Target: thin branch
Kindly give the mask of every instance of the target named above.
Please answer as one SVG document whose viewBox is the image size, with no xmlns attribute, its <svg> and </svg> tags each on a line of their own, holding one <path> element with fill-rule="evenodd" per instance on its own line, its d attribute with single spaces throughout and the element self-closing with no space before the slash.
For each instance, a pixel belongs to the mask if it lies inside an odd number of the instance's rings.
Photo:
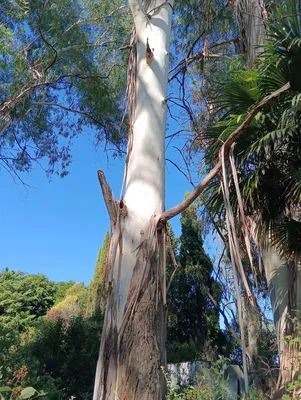
<svg viewBox="0 0 301 400">
<path fill-rule="evenodd" d="M 104 125 L 100 123 L 100 122 L 91 115 L 89 113 L 78 110 L 73 109 L 58 103 L 50 102 L 35 102 L 31 104 L 34 106 L 43 106 L 58 107 L 66 111 L 73 113 L 82 115 L 93 120 L 96 124 L 100 124 L 102 126 Z"/>
<path fill-rule="evenodd" d="M 238 41 L 238 37 L 234 38 L 231 39 L 227 40 L 226 40 L 219 42 L 215 43 L 209 47 L 209 50 L 213 49 L 213 48 L 221 46 L 225 44 L 227 44 L 234 43 Z"/>
<path fill-rule="evenodd" d="M 215 276 L 215 280 L 216 280 L 220 272 L 221 267 L 221 263 L 223 259 L 225 253 L 226 247 L 227 246 L 224 246 L 218 262 L 217 269 Z"/>
<path fill-rule="evenodd" d="M 173 148 L 177 150 L 180 154 L 186 167 L 186 168 L 188 175 L 188 179 L 189 183 L 193 186 L 194 189 L 196 185 L 193 183 L 190 172 L 189 166 L 187 160 L 185 158 L 183 153 L 181 149 L 176 146 L 173 146 Z"/>
<path fill-rule="evenodd" d="M 86 76 L 79 74 L 81 73 L 75 74 L 68 74 L 60 76 L 56 79 L 52 81 L 47 82 L 41 82 L 35 83 L 26 88 L 22 89 L 20 93 L 17 95 L 13 97 L 8 100 L 1 103 L 2 108 L 0 108 L 0 115 L 5 112 L 4 111 L 9 109 L 15 105 L 18 102 L 31 93 L 34 89 L 45 86 L 45 87 L 53 85 L 62 81 L 67 78 L 73 78 L 86 79 L 94 77 L 103 79 L 107 79 L 115 65 L 113 65 L 110 70 L 106 76 L 98 76 L 100 75 L 92 76 Z"/>
<path fill-rule="evenodd" d="M 183 129 L 179 130 L 176 132 L 166 136 L 165 139 L 173 138 L 180 134 L 182 132 L 189 131 L 186 129 Z"/>
<path fill-rule="evenodd" d="M 91 120 L 95 124 L 100 126 L 104 131 L 105 135 L 105 139 L 109 142 L 121 153 L 125 153 L 117 142 L 116 143 L 111 139 L 107 133 L 107 130 L 105 124 L 100 121 L 90 114 L 89 113 L 74 109 L 68 107 L 58 103 L 46 102 L 36 102 L 31 104 L 34 106 L 41 106 L 58 107 L 68 112 L 70 112 L 76 114 L 82 115 Z M 100 143 L 98 142 L 97 142 L 96 146 Z"/>
<path fill-rule="evenodd" d="M 106 40 L 104 41 L 99 43 L 97 42 L 88 42 L 84 44 L 76 44 L 65 47 L 59 50 L 60 53 L 69 51 L 73 49 L 83 48 L 90 47 L 103 47 L 113 43 L 123 43 L 123 41 L 121 40 Z M 119 50 L 122 50 L 131 46 L 127 45 L 119 48 Z"/>
<path fill-rule="evenodd" d="M 226 315 L 223 309 L 219 307 L 219 306 L 217 302 L 210 293 L 207 288 L 206 288 L 208 296 L 215 307 L 222 316 L 227 329 L 228 329 L 234 338 L 236 339 L 240 346 L 241 346 L 242 342 L 241 339 L 233 328 L 230 324 Z"/>
<path fill-rule="evenodd" d="M 169 77 L 169 82 L 174 79 L 177 75 L 181 73 L 184 68 L 186 69 L 189 65 L 196 61 L 200 59 L 207 58 L 223 58 L 224 54 L 219 53 L 215 54 L 205 54 L 203 50 L 195 55 L 184 59 L 182 60 L 174 67 L 169 71 L 169 74 L 181 67 L 170 79 Z"/>
<path fill-rule="evenodd" d="M 40 29 L 39 28 L 39 32 L 42 39 L 46 44 L 47 46 L 51 48 L 54 53 L 54 57 L 53 59 L 44 71 L 45 75 L 49 69 L 54 65 L 57 59 L 58 54 L 56 49 L 46 40 L 42 33 Z"/>
<path fill-rule="evenodd" d="M 173 6 L 168 2 L 170 1 L 165 0 L 165 2 L 164 2 L 158 6 L 153 8 L 154 9 L 149 10 L 147 13 L 148 18 L 150 19 L 156 14 L 160 11 L 160 9 L 166 5 L 170 6 L 171 10 L 174 11 L 174 10 Z"/>
<path fill-rule="evenodd" d="M 7 158 L 0 158 L 0 171 L 2 166 L 11 176 L 15 183 L 16 178 L 26 187 L 31 187 L 31 186 L 24 182 L 20 176 L 16 171 L 9 163 L 7 160 Z"/>
<path fill-rule="evenodd" d="M 187 55 L 187 57 L 190 57 L 193 52 L 194 49 L 197 44 L 201 38 L 205 35 L 206 31 L 207 30 L 203 30 L 201 34 L 196 38 L 191 47 Z"/>
<path fill-rule="evenodd" d="M 181 60 L 178 64 L 169 71 L 169 75 L 170 74 L 175 71 L 176 71 L 170 79 L 169 77 L 169 82 L 171 81 L 191 64 L 200 59 L 208 58 L 223 58 L 225 54 L 217 53 L 219 54 L 214 53 L 210 54 L 207 52 L 214 48 L 237 41 L 237 38 L 232 38 L 234 39 L 231 39 L 215 43 L 209 47 L 206 53 L 203 50 L 192 56 L 191 57 L 191 52 L 189 52 L 186 58 Z"/>
<path fill-rule="evenodd" d="M 168 158 L 165 159 L 165 160 L 171 163 L 180 173 L 184 175 L 184 176 L 193 187 L 194 185 L 193 183 L 187 174 L 174 162 Z"/>
<path fill-rule="evenodd" d="M 170 219 L 175 216 L 181 213 L 191 204 L 195 201 L 208 185 L 212 179 L 216 177 L 221 167 L 222 163 L 221 156 L 218 161 L 208 174 L 190 194 L 186 199 L 176 206 L 162 213 L 160 220 L 161 223 L 166 223 Z M 277 97 L 284 92 L 290 89 L 290 84 L 289 82 L 277 90 L 270 94 L 265 97 L 258 105 L 251 109 L 247 116 L 245 120 L 228 138 L 221 147 L 220 152 L 223 150 L 225 154 L 228 154 L 232 145 L 240 135 L 250 124 L 254 118 L 262 108 L 272 100 Z"/>
</svg>

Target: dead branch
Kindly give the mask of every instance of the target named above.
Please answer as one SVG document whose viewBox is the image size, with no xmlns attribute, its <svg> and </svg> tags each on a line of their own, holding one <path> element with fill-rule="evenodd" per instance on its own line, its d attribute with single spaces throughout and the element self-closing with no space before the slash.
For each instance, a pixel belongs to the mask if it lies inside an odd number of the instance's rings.
<svg viewBox="0 0 301 400">
<path fill-rule="evenodd" d="M 109 215 L 112 227 L 113 225 L 114 227 L 117 221 L 117 213 L 116 204 L 113 193 L 110 187 L 107 182 L 103 171 L 98 169 L 97 173 L 100 184 L 105 202 Z"/>
<path fill-rule="evenodd" d="M 186 199 L 176 206 L 162 213 L 160 220 L 161 223 L 166 223 L 168 220 L 181 213 L 191 204 L 195 201 L 208 185 L 213 178 L 215 178 L 221 168 L 222 162 L 221 155 L 218 161 L 208 174 L 190 194 Z M 284 92 L 290 89 L 290 83 L 288 82 L 277 90 L 263 98 L 263 100 L 256 106 L 250 110 L 245 120 L 228 138 L 221 147 L 220 152 L 220 156 L 223 149 L 224 154 L 228 154 L 232 145 L 240 135 L 250 124 L 254 118 L 263 107 L 269 103 L 275 98 Z"/>
</svg>

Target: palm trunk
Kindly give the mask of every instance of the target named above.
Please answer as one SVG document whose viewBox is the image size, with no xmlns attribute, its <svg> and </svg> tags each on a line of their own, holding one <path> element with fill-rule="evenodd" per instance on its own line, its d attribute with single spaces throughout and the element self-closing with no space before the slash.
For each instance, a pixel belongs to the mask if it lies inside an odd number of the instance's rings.
<svg viewBox="0 0 301 400">
<path fill-rule="evenodd" d="M 300 255 L 288 259 L 282 258 L 279 253 L 273 246 L 269 244 L 264 248 L 263 255 L 263 260 L 272 306 L 277 337 L 280 366 L 277 390 L 280 391 L 285 387 L 287 383 L 292 381 L 300 363 L 297 357 L 299 354 L 299 347 L 298 343 L 290 344 L 287 339 L 288 334 L 292 339 L 298 336 L 298 326 L 297 319 L 300 319 L 301 305 L 301 286 Z"/>
<path fill-rule="evenodd" d="M 166 366 L 165 344 L 166 336 L 166 300 L 164 228 L 158 224 L 159 217 L 164 210 L 165 182 L 165 157 L 166 97 L 172 6 L 172 1 L 162 5 L 162 1 L 154 0 L 151 8 L 153 14 L 150 19 L 143 12 L 140 0 L 129 0 L 130 6 L 134 17 L 137 39 L 137 55 L 136 102 L 126 168 L 126 188 L 124 200 L 115 202 L 101 172 L 100 178 L 112 225 L 112 233 L 110 259 L 109 289 L 103 334 L 95 381 L 93 400 L 132 400 L 136 399 L 153 400 L 164 398 L 165 382 L 161 368 Z"/>
</svg>

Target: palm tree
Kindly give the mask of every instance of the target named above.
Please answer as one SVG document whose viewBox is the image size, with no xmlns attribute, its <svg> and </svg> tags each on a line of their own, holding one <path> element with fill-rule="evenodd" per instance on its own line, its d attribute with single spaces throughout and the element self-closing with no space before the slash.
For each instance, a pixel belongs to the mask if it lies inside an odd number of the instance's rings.
<svg viewBox="0 0 301 400">
<path fill-rule="evenodd" d="M 208 188 L 206 204 L 212 215 L 224 221 L 230 205 L 234 216 L 241 223 L 236 225 L 236 234 L 244 236 L 247 232 L 256 242 L 258 251 L 263 263 L 270 294 L 277 334 L 280 362 L 279 389 L 292 379 L 294 374 L 293 359 L 297 355 L 296 340 L 294 346 L 289 346 L 285 339 L 288 334 L 293 338 L 297 335 L 297 320 L 301 311 L 301 210 L 300 206 L 301 192 L 301 81 L 300 73 L 301 61 L 301 0 L 286 2 L 274 17 L 270 20 L 262 53 L 253 70 L 233 71 L 220 86 L 215 97 L 216 123 L 207 129 L 206 133 L 208 141 L 206 156 L 209 164 L 213 164 L 218 155 L 220 146 L 241 123 L 250 108 L 258 104 L 262 98 L 289 82 L 290 88 L 272 101 L 252 122 L 239 138 L 233 148 L 232 169 L 226 165 L 224 180 L 229 188 L 229 202 L 227 207 L 219 178 L 212 182 Z M 256 227 L 256 235 L 251 235 L 252 227 Z M 238 185 L 234 185 L 236 174 Z"/>
</svg>

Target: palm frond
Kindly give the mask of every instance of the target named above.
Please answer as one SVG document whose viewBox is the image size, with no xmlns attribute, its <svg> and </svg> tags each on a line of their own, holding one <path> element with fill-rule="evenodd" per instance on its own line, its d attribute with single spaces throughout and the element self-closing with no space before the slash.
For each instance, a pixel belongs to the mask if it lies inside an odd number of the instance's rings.
<svg viewBox="0 0 301 400">
<path fill-rule="evenodd" d="M 234 153 L 238 183 L 246 217 L 260 216 L 257 221 L 257 231 L 271 236 L 272 242 L 281 252 L 289 254 L 301 248 L 301 223 L 287 212 L 301 202 L 301 76 L 300 72 L 301 62 L 301 0 L 288 0 L 281 4 L 281 15 L 271 20 L 267 29 L 267 36 L 259 59 L 256 65 L 256 71 L 232 71 L 223 83 L 221 82 L 215 95 L 214 105 L 217 112 L 215 124 L 210 125 L 204 134 L 209 143 L 206 158 L 211 165 L 215 162 L 222 142 L 232 133 L 246 116 L 250 108 L 257 104 L 265 96 L 289 82 L 291 89 L 277 98 L 256 117 L 236 142 Z M 225 206 L 223 202 L 223 196 L 218 179 L 207 188 L 205 204 L 213 215 L 225 218 Z M 230 172 L 227 178 L 229 189 L 229 198 L 234 215 L 239 215 L 237 197 Z"/>
</svg>

